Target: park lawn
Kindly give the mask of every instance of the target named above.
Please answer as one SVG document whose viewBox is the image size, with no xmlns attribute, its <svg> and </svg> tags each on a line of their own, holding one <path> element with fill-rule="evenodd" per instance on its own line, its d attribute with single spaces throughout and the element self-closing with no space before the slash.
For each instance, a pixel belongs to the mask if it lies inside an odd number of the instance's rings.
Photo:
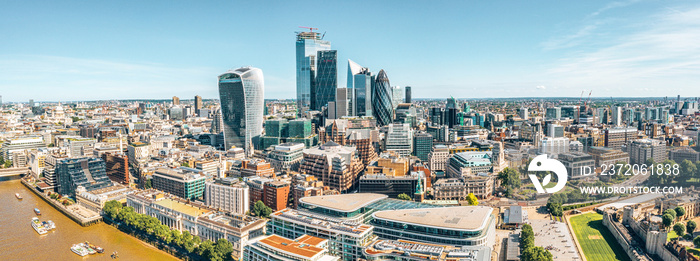
<svg viewBox="0 0 700 261">
<path fill-rule="evenodd" d="M 678 237 L 678 236 L 674 230 L 670 230 L 668 233 L 667 238 L 667 242 Z"/>
<path fill-rule="evenodd" d="M 587 260 L 590 261 L 609 261 L 616 260 L 625 261 L 630 260 L 622 248 L 608 229 L 602 224 L 602 215 L 597 213 L 590 213 L 572 217 L 570 220 L 574 232 Z"/>
</svg>

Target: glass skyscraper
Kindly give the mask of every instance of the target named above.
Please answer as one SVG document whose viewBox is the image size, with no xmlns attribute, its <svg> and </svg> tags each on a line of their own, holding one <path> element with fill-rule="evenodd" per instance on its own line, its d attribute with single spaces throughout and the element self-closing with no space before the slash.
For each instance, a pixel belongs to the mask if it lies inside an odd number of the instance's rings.
<svg viewBox="0 0 700 261">
<path fill-rule="evenodd" d="M 312 110 L 320 110 L 330 102 L 335 101 L 337 84 L 337 50 L 329 50 L 327 51 L 318 51 L 317 56 L 317 70 L 315 88 L 315 93 L 311 100 L 311 106 Z"/>
<path fill-rule="evenodd" d="M 298 112 L 301 113 L 309 109 L 311 104 L 312 91 L 315 85 L 316 71 L 316 58 L 318 51 L 330 50 L 331 46 L 330 41 L 326 41 L 322 40 L 320 33 L 314 32 L 298 32 L 296 40 L 296 53 L 297 105 Z"/>
<path fill-rule="evenodd" d="M 379 126 L 383 126 L 392 123 L 393 113 L 394 108 L 393 105 L 393 94 L 391 86 L 388 78 L 384 70 L 380 70 L 375 79 L 372 83 L 372 103 L 371 103 L 373 112 Z"/>
<path fill-rule="evenodd" d="M 264 97 L 264 82 L 262 70 L 251 67 L 244 67 L 229 71 L 219 76 L 219 89 L 225 149 L 229 149 L 233 147 L 239 147 L 245 150 L 246 155 L 251 156 L 253 152 L 254 139 L 258 139 L 262 133 L 263 127 Z"/>
<path fill-rule="evenodd" d="M 372 109 L 372 87 L 373 77 L 369 69 L 370 68 L 363 67 L 351 60 L 348 60 L 348 88 L 350 88 L 353 95 L 350 100 L 352 104 L 350 112 L 353 116 L 373 116 Z"/>
</svg>

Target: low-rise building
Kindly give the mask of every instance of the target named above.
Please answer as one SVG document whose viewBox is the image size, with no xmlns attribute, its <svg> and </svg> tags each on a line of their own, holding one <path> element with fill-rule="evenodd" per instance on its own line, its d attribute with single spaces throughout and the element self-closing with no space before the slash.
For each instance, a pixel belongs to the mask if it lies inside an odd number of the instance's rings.
<svg viewBox="0 0 700 261">
<path fill-rule="evenodd" d="M 250 242 L 251 243 L 246 246 L 242 261 L 282 260 L 299 261 L 333 261 L 340 260 L 339 257 L 330 255 L 328 251 L 328 240 L 308 235 L 303 235 L 295 239 L 290 239 L 276 235 L 269 235 Z"/>
<path fill-rule="evenodd" d="M 447 245 L 424 243 L 405 240 L 377 240 L 363 250 L 364 257 L 359 261 L 390 260 L 423 261 L 462 261 L 466 260 L 471 261 L 487 261 L 491 260 L 490 247 L 484 246 L 464 246 L 458 247 Z"/>
<path fill-rule="evenodd" d="M 172 194 L 181 198 L 190 199 L 201 198 L 204 192 L 206 176 L 189 171 L 185 168 L 169 169 L 171 168 L 158 168 L 152 175 L 152 185 L 155 189 Z"/>
<path fill-rule="evenodd" d="M 212 208 L 222 210 L 240 215 L 242 215 L 249 211 L 250 208 L 249 187 L 246 183 L 242 182 L 235 178 L 223 178 L 215 180 L 214 182 L 206 182 L 205 187 L 204 199 L 206 205 Z"/>
</svg>

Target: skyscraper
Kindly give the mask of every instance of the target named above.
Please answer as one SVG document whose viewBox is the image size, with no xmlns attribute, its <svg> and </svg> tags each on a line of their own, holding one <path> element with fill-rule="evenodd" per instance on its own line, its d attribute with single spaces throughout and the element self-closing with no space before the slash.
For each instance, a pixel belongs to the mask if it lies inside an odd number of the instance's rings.
<svg viewBox="0 0 700 261">
<path fill-rule="evenodd" d="M 299 113 L 302 113 L 310 108 L 312 89 L 315 85 L 316 75 L 316 57 L 318 51 L 329 50 L 331 46 L 330 41 L 323 41 L 320 33 L 311 31 L 309 32 L 298 32 L 296 39 L 296 46 L 297 98 L 297 109 Z"/>
<path fill-rule="evenodd" d="M 372 108 L 375 117 L 379 126 L 383 126 L 391 123 L 392 121 L 394 108 L 392 102 L 393 94 L 388 77 L 383 69 L 379 71 L 376 77 L 372 83 Z"/>
<path fill-rule="evenodd" d="M 411 100 L 411 86 L 406 86 L 405 89 L 405 103 L 409 103 L 413 102 Z"/>
<path fill-rule="evenodd" d="M 373 78 L 372 74 L 369 70 L 369 68 L 363 67 L 351 60 L 348 60 L 348 88 L 350 88 L 353 95 L 351 99 L 352 107 L 351 116 L 372 116 L 372 88 Z"/>
<path fill-rule="evenodd" d="M 349 116 L 351 111 L 351 98 L 352 92 L 351 94 L 352 89 L 348 88 L 337 88 L 336 91 L 335 102 L 336 112 L 336 118 L 340 118 L 344 116 Z"/>
<path fill-rule="evenodd" d="M 457 109 L 457 104 L 455 98 L 451 97 L 447 99 L 446 108 L 447 109 L 451 108 L 456 109 Z"/>
<path fill-rule="evenodd" d="M 327 51 L 318 51 L 317 56 L 317 70 L 314 96 L 312 96 L 311 105 L 312 110 L 321 110 L 322 107 L 335 100 L 337 84 L 337 50 L 329 50 Z"/>
<path fill-rule="evenodd" d="M 202 109 L 202 97 L 198 95 L 194 97 L 194 105 L 195 113 L 199 114 L 199 110 Z"/>
<path fill-rule="evenodd" d="M 219 76 L 219 90 L 221 105 L 221 111 L 223 123 L 224 141 L 225 149 L 229 149 L 234 146 L 244 148 L 245 152 L 249 156 L 253 154 L 253 139 L 261 135 L 263 127 L 264 95 L 264 82 L 262 70 L 252 67 L 242 67 L 235 70 L 227 72 Z"/>
<path fill-rule="evenodd" d="M 177 96 L 173 96 L 172 99 L 172 104 L 174 105 L 178 105 L 180 104 L 180 100 Z"/>
</svg>

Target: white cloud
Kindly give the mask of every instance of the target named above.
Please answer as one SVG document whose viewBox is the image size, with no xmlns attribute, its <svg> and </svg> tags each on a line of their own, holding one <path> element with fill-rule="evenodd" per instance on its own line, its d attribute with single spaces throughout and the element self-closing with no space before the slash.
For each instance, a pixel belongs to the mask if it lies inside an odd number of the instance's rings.
<svg viewBox="0 0 700 261">
<path fill-rule="evenodd" d="M 678 11 L 674 9 L 667 9 L 635 24 L 627 24 L 627 28 L 642 28 L 626 33 L 621 33 L 614 37 L 609 38 L 610 42 L 596 48 L 587 48 L 591 51 L 579 51 L 563 57 L 547 71 L 545 78 L 555 80 L 554 84 L 566 83 L 575 87 L 592 87 L 595 94 L 603 96 L 639 96 L 668 95 L 670 90 L 683 93 L 697 95 L 697 84 L 700 80 L 700 44 L 700 7 L 693 8 L 679 8 L 686 11 Z M 589 46 L 601 45 L 596 37 L 589 37 Z M 638 92 L 644 88 L 651 88 L 653 92 Z M 600 91 L 607 87 L 612 87 L 610 93 Z"/>
<path fill-rule="evenodd" d="M 538 85 L 537 87 L 536 85 L 536 89 L 538 89 L 542 90 L 546 89 L 546 86 L 542 85 Z"/>
</svg>

